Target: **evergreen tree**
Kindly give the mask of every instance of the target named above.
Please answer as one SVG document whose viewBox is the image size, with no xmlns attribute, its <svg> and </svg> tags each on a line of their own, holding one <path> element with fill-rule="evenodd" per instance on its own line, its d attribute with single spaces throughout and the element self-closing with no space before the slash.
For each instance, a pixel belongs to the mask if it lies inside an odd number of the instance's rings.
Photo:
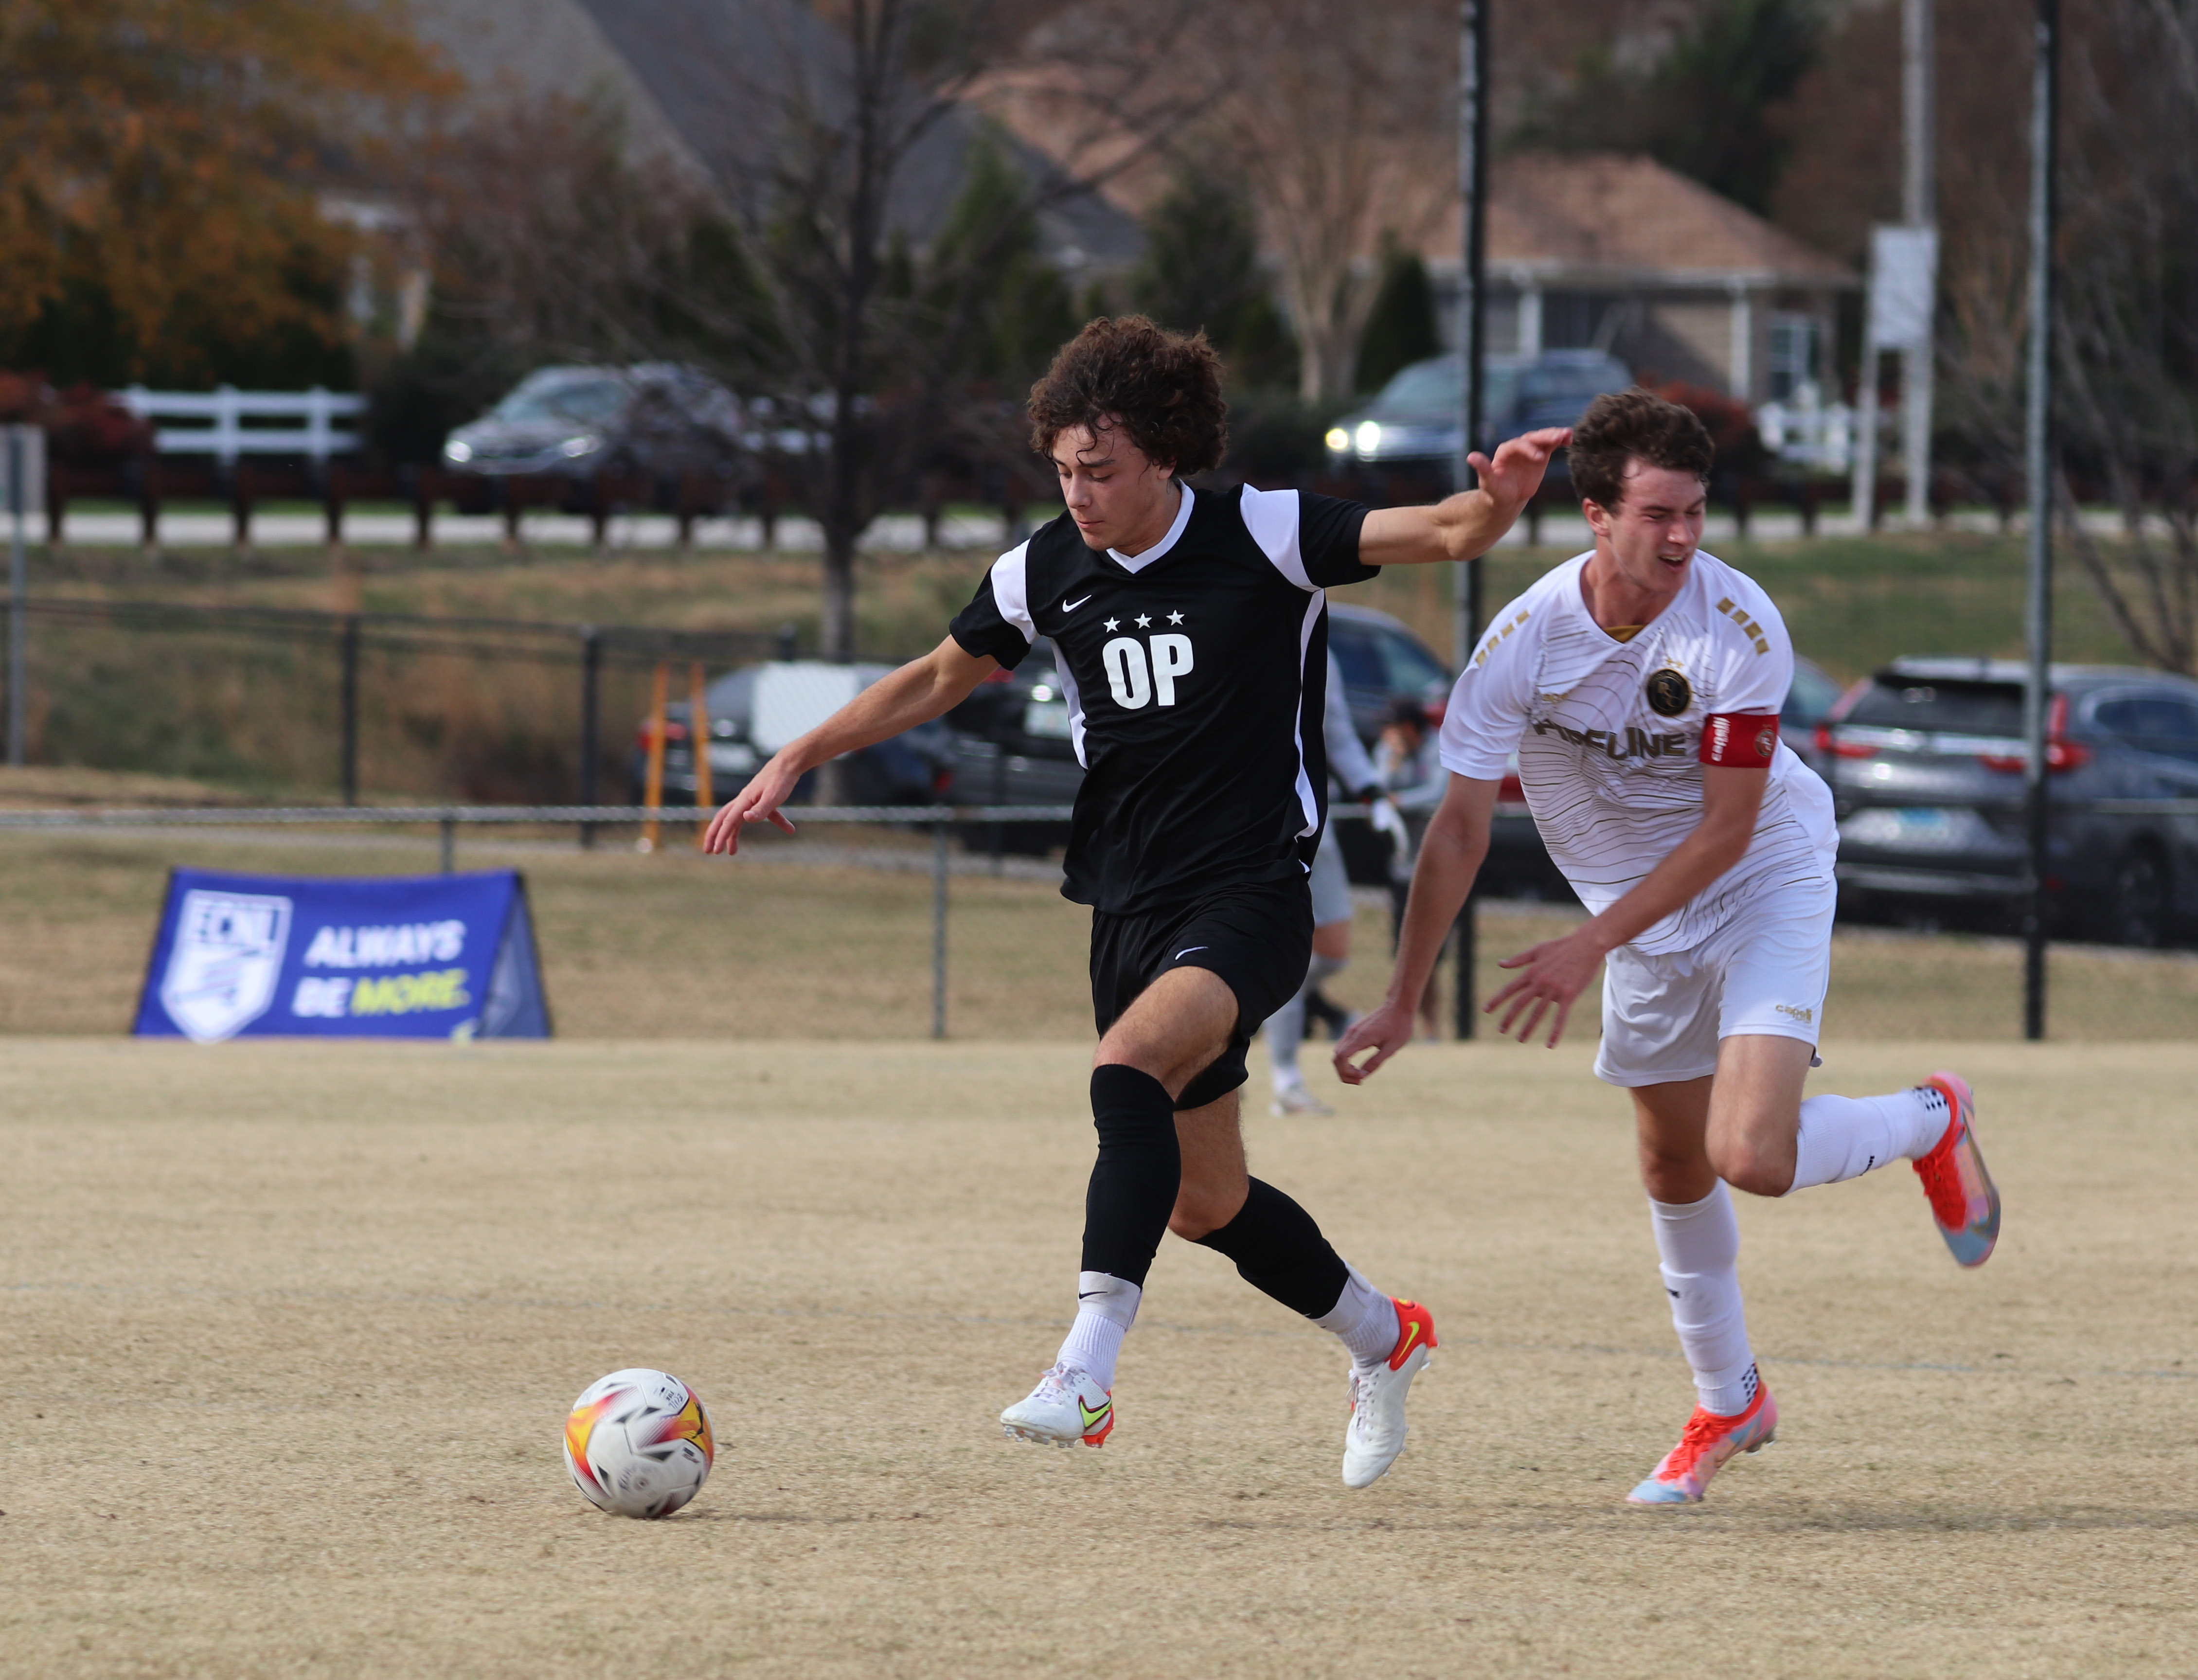
<svg viewBox="0 0 2198 1680">
<path fill-rule="evenodd" d="M 1643 68 L 1621 68 L 1606 46 L 1579 62 L 1567 90 L 1531 117 L 1513 138 L 1517 142 L 1559 150 L 1643 152 L 1759 213 L 1767 214 L 1791 145 L 1772 110 L 1791 96 L 1819 56 L 1826 30 L 1823 0 L 1707 0 L 1660 57 Z"/>
<path fill-rule="evenodd" d="M 1422 257 L 1389 241 L 1385 243 L 1382 279 L 1361 343 L 1356 374 L 1356 387 L 1364 393 L 1377 391 L 1404 367 L 1441 353 L 1433 291 Z"/>
<path fill-rule="evenodd" d="M 1240 192 L 1211 177 L 1183 170 L 1144 219 L 1146 255 L 1131 279 L 1131 305 L 1173 331 L 1204 330 L 1223 358 L 1234 387 L 1262 388 L 1294 387 L 1297 377 L 1297 351 L 1259 263 L 1256 227 L 1249 202 Z"/>
</svg>

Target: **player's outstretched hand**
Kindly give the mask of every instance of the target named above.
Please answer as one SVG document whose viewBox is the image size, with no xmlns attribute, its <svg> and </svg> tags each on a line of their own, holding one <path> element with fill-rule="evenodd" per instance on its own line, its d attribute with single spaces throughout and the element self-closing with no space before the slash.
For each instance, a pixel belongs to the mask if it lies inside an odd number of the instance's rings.
<svg viewBox="0 0 2198 1680">
<path fill-rule="evenodd" d="M 1483 1010 L 1490 1014 L 1509 1003 L 1497 1028 L 1503 1036 L 1516 1036 L 1521 1043 L 1530 1043 L 1543 1017 L 1554 1009 L 1546 1047 L 1555 1047 L 1573 1004 L 1592 980 L 1603 954 L 1583 931 L 1559 939 L 1544 942 L 1500 962 L 1500 968 L 1524 970 L 1489 999 Z"/>
<path fill-rule="evenodd" d="M 741 826 L 747 823 L 767 820 L 788 835 L 796 832 L 795 826 L 779 808 L 791 796 L 800 776 L 782 766 L 775 757 L 755 775 L 737 795 L 718 811 L 706 832 L 703 852 L 731 855 L 737 852 Z"/>
<path fill-rule="evenodd" d="M 1506 509 L 1514 510 L 1524 505 L 1539 486 L 1553 454 L 1570 443 L 1570 429 L 1554 427 L 1537 430 L 1503 442 L 1492 458 L 1474 451 L 1467 459 L 1478 475 L 1480 486 Z"/>
<path fill-rule="evenodd" d="M 1343 1083 L 1355 1086 L 1361 1084 L 1414 1038 L 1415 1012 L 1393 1001 L 1387 1001 L 1353 1022 L 1336 1045 L 1333 1056 L 1334 1069 Z M 1376 1051 L 1364 1065 L 1355 1065 L 1352 1059 L 1371 1047 Z"/>
</svg>

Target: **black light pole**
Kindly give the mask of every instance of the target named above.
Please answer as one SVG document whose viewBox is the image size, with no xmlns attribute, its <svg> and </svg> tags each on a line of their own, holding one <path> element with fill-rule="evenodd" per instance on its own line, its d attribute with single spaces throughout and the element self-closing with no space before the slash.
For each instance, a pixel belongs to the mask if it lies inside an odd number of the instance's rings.
<svg viewBox="0 0 2198 1680">
<path fill-rule="evenodd" d="M 1492 0 L 1461 0 L 1458 100 L 1459 171 L 1462 203 L 1462 259 L 1457 332 L 1462 370 L 1460 401 L 1461 430 L 1453 481 L 1459 491 L 1468 488 L 1474 479 L 1467 458 L 1476 445 L 1483 409 L 1486 169 L 1488 146 L 1487 74 Z M 1477 886 L 1462 907 L 1456 927 L 1457 963 L 1455 1031 L 1460 1040 L 1474 1038 L 1479 1015 L 1475 996 Z M 1475 556 L 1462 561 L 1457 581 L 1453 649 L 1455 666 L 1462 672 L 1477 644 L 1483 627 L 1483 582 L 1480 559 Z"/>
<path fill-rule="evenodd" d="M 2051 415 L 2053 335 L 2052 247 L 2056 227 L 2056 152 L 2058 0 L 2036 0 L 2032 129 L 2031 259 L 2026 448 L 2030 507 L 2026 613 L 2029 665 L 2025 695 L 2028 892 L 2024 917 L 2025 953 L 2024 1033 L 2030 1041 L 2044 1038 L 2045 1029 L 2050 803 L 2047 729 L 2050 696 L 2052 523 L 2054 497 Z"/>
</svg>

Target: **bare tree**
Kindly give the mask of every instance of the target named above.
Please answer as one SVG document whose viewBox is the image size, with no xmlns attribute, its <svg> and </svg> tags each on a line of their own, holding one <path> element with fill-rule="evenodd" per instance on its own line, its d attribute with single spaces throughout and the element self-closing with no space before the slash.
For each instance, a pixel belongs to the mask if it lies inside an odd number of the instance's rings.
<svg viewBox="0 0 2198 1680">
<path fill-rule="evenodd" d="M 1244 180 L 1259 212 L 1266 245 L 1280 256 L 1280 288 L 1301 347 L 1300 394 L 1317 401 L 1352 391 L 1358 346 L 1379 286 L 1378 250 L 1384 234 L 1416 248 L 1457 198 L 1453 113 L 1450 107 L 1456 60 L 1456 9 L 1421 0 L 1231 0 L 1206 8 L 1195 39 L 1201 58 L 1217 70 L 1219 91 L 1197 137 Z"/>
<path fill-rule="evenodd" d="M 2091 477 L 2121 513 L 2122 541 L 2109 546 L 2083 528 L 2065 475 L 2060 501 L 2063 529 L 2120 629 L 2143 659 L 2167 669 L 2198 675 L 2198 189 L 2187 164 L 2198 143 L 2198 0 L 2112 0 L 2096 10 L 2073 60 L 2067 112 L 2073 142 L 2063 185 L 2069 219 L 2061 247 L 2061 425 L 2071 466 Z"/>
<path fill-rule="evenodd" d="M 856 544 L 890 497 L 904 491 L 913 465 L 945 437 L 1003 438 L 1002 392 L 969 389 L 973 347 L 992 327 L 1001 279 L 1035 218 L 1073 201 L 1169 136 L 1183 119 L 1183 96 L 1152 77 L 1178 27 L 1172 9 L 1139 0 L 1084 7 L 1059 20 L 991 0 L 846 0 L 818 11 L 792 0 L 748 0 L 747 129 L 720 166 L 750 264 L 767 353 L 758 357 L 753 375 L 773 388 L 788 428 L 810 433 L 784 465 L 823 534 L 823 648 L 828 658 L 853 654 Z M 971 101 L 989 78 L 1037 78 L 1067 140 L 1052 160 L 1018 153 L 1011 186 L 940 239 L 972 169 L 1007 147 Z M 682 299 L 695 319 L 714 318 L 710 299 Z"/>
</svg>

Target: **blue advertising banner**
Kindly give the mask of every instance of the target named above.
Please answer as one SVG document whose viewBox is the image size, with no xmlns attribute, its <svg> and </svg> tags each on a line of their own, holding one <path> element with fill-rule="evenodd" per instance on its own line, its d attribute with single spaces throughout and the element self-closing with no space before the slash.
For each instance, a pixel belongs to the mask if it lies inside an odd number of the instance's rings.
<svg viewBox="0 0 2198 1680">
<path fill-rule="evenodd" d="M 551 1032 L 522 878 L 516 871 L 354 879 L 272 877 L 177 869 L 172 874 L 133 1030 L 138 1036 L 179 1036 L 209 1043 L 236 1037 L 548 1038 Z"/>
</svg>

